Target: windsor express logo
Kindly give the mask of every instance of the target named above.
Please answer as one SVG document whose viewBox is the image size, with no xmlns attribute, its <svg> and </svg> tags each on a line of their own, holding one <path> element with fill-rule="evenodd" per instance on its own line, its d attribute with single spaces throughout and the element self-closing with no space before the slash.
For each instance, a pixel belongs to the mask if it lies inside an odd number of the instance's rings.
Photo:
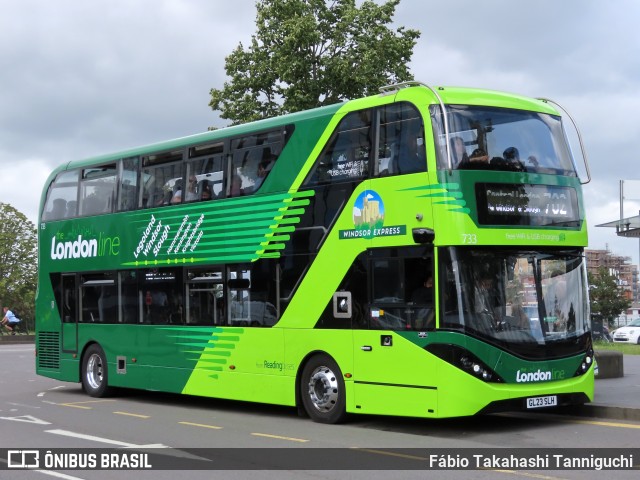
<svg viewBox="0 0 640 480">
<path fill-rule="evenodd" d="M 107 236 L 102 232 L 97 234 L 74 232 L 68 236 L 60 232 L 51 238 L 51 250 L 50 255 L 52 260 L 83 259 L 107 256 L 117 256 L 120 251 L 120 239 L 118 236 L 112 237 Z"/>
<path fill-rule="evenodd" d="M 376 237 L 402 235 L 406 234 L 406 225 L 388 226 L 384 227 L 385 213 L 385 208 L 383 200 L 378 193 L 372 190 L 365 190 L 356 198 L 353 208 L 353 217 L 354 229 L 339 231 L 339 238 L 344 239 L 363 238 L 370 239 Z"/>
</svg>

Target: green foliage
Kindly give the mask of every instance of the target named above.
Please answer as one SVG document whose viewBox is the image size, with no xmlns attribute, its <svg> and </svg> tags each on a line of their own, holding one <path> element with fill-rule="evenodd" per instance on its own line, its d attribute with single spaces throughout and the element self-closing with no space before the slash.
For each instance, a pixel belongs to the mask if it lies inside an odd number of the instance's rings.
<svg viewBox="0 0 640 480">
<path fill-rule="evenodd" d="M 595 274 L 589 273 L 588 278 L 590 290 L 591 313 L 595 315 L 601 315 L 604 322 L 611 326 L 616 317 L 631 307 L 631 302 L 625 298 L 616 281 L 616 277 L 610 273 L 608 269 L 601 266 Z"/>
<path fill-rule="evenodd" d="M 370 0 L 363 1 L 359 9 L 355 0 L 257 0 L 256 31 L 247 50 L 240 43 L 226 59 L 225 68 L 230 79 L 221 90 L 211 89 L 211 109 L 222 111 L 220 116 L 236 124 L 335 103 L 345 100 L 377 93 L 380 86 L 414 79 L 407 68 L 420 32 L 402 27 L 395 30 L 388 28 L 400 0 L 389 0 L 380 6 Z"/>
<path fill-rule="evenodd" d="M 8 204 L 0 203 L 0 307 L 6 306 L 17 311 L 28 326 L 32 327 L 34 319 L 34 305 L 37 280 L 37 238 L 35 226 L 24 215 Z"/>
<path fill-rule="evenodd" d="M 594 341 L 594 348 L 596 351 L 600 350 L 617 351 L 622 353 L 625 355 L 640 355 L 640 347 L 639 345 L 624 343 L 607 342 L 599 341 Z"/>
</svg>

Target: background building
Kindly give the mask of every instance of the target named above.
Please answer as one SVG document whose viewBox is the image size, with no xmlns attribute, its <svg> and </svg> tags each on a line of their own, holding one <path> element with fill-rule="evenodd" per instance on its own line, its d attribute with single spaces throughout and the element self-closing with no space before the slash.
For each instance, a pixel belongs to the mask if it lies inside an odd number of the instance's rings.
<svg viewBox="0 0 640 480">
<path fill-rule="evenodd" d="M 585 250 L 587 262 L 587 269 L 590 274 L 595 274 L 600 267 L 605 267 L 616 279 L 625 297 L 632 302 L 632 306 L 626 313 L 619 323 L 625 324 L 635 318 L 640 317 L 640 296 L 639 273 L 638 266 L 631 263 L 631 257 L 616 255 L 609 251 L 608 248 L 604 250 Z"/>
</svg>

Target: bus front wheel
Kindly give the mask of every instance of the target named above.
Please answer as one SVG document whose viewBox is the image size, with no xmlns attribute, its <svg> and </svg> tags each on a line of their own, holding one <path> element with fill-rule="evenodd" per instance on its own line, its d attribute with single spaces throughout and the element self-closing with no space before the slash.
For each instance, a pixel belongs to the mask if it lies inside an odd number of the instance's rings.
<svg viewBox="0 0 640 480">
<path fill-rule="evenodd" d="M 102 348 L 98 344 L 94 344 L 88 347 L 83 357 L 82 368 L 82 374 L 81 379 L 83 390 L 89 395 L 93 397 L 103 397 L 108 395 L 110 391 L 108 384 L 108 372 L 106 356 Z"/>
<path fill-rule="evenodd" d="M 301 378 L 300 389 L 301 398 L 305 411 L 314 422 L 332 424 L 339 423 L 345 419 L 346 415 L 345 386 L 340 369 L 335 361 L 327 355 L 321 354 L 311 358 L 304 367 Z"/>
</svg>

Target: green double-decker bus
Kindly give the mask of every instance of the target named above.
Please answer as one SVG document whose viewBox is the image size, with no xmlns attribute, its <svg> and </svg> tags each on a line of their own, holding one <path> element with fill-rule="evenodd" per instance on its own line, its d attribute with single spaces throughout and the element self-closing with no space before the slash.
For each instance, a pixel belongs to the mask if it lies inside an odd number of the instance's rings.
<svg viewBox="0 0 640 480">
<path fill-rule="evenodd" d="M 318 422 L 337 423 L 351 413 L 434 417 L 448 417 L 586 403 L 593 399 L 593 358 L 584 254 L 587 234 L 580 178 L 563 124 L 566 112 L 553 102 L 486 90 L 438 87 L 412 82 L 383 88 L 378 95 L 84 160 L 64 163 L 51 174 L 42 195 L 39 226 L 39 284 L 36 309 L 37 373 L 60 380 L 80 383 L 90 396 L 101 397 L 120 387 L 295 406 Z"/>
</svg>

